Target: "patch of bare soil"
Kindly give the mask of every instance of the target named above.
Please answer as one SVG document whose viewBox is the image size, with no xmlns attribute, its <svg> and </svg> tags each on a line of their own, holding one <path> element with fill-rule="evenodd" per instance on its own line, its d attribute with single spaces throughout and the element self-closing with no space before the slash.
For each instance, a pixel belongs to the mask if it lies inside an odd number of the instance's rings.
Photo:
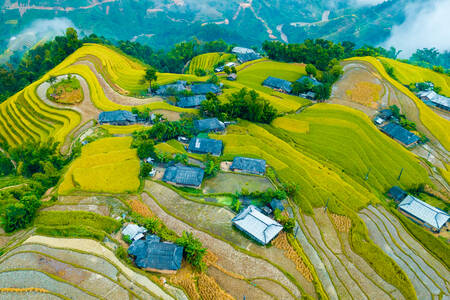
<svg viewBox="0 0 450 300">
<path fill-rule="evenodd" d="M 161 114 L 169 121 L 177 121 L 181 119 L 181 114 L 178 112 L 167 110 L 153 110 L 152 113 L 157 114 Z"/>
</svg>

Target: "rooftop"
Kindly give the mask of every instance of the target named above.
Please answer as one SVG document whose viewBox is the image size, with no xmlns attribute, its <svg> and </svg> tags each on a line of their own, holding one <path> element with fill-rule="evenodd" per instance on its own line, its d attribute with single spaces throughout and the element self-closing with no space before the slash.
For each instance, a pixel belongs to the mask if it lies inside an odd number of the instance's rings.
<svg viewBox="0 0 450 300">
<path fill-rule="evenodd" d="M 237 54 L 244 54 L 255 53 L 255 51 L 253 49 L 241 47 L 235 47 L 232 49 L 232 53 Z"/>
<path fill-rule="evenodd" d="M 238 228 L 248 234 L 253 238 L 260 243 L 264 245 L 268 243 L 277 236 L 279 232 L 283 229 L 283 226 L 269 217 L 260 212 L 254 205 L 250 205 L 239 213 L 236 217 L 232 219 L 233 224 Z"/>
<path fill-rule="evenodd" d="M 432 206 L 410 195 L 409 195 L 399 204 L 398 208 L 419 219 L 431 226 L 435 228 L 440 229 L 450 218 L 448 214 L 443 211 Z"/>
<path fill-rule="evenodd" d="M 316 86 L 321 85 L 323 84 L 316 79 L 316 78 L 308 76 L 303 76 L 296 81 L 298 82 L 302 82 L 304 80 L 308 80 L 312 82 L 313 86 Z"/>
<path fill-rule="evenodd" d="M 380 128 L 382 129 L 380 130 L 407 146 L 415 143 L 419 141 L 420 139 L 419 137 L 409 131 L 405 129 L 401 126 L 392 122 Z"/>
<path fill-rule="evenodd" d="M 220 121 L 216 118 L 207 118 L 209 119 L 195 120 L 194 122 L 194 126 L 198 131 L 203 132 L 208 131 L 206 132 L 213 131 L 221 131 L 225 129 L 225 127 L 224 123 Z"/>
<path fill-rule="evenodd" d="M 162 179 L 165 182 L 171 182 L 182 185 L 195 186 L 200 186 L 203 180 L 204 175 L 204 171 L 200 168 L 194 167 L 190 167 L 179 164 L 180 165 L 171 166 L 167 168 Z"/>
<path fill-rule="evenodd" d="M 289 93 L 292 91 L 292 83 L 286 80 L 277 78 L 270 76 L 262 83 L 262 85 L 275 89 L 279 89 Z"/>
<path fill-rule="evenodd" d="M 191 92 L 195 95 L 205 95 L 211 92 L 212 93 L 217 94 L 221 92 L 221 91 L 220 87 L 215 84 L 211 83 L 202 83 L 198 84 L 195 84 L 191 86 Z"/>
<path fill-rule="evenodd" d="M 177 106 L 184 108 L 190 108 L 200 106 L 202 102 L 206 100 L 206 96 L 204 95 L 194 95 L 196 96 L 181 97 L 177 103 Z"/>
<path fill-rule="evenodd" d="M 191 139 L 188 149 L 189 151 L 197 153 L 204 153 L 204 154 L 208 153 L 214 155 L 220 156 L 222 152 L 223 146 L 223 142 L 220 140 L 211 139 L 207 138 L 200 138 L 196 137 L 196 138 Z"/>
<path fill-rule="evenodd" d="M 188 84 L 184 81 L 178 81 L 176 82 L 171 84 L 161 85 L 157 91 L 156 92 L 157 95 L 161 95 L 166 96 L 175 95 L 182 92 L 186 90 L 186 85 Z"/>
<path fill-rule="evenodd" d="M 99 121 L 100 123 L 119 122 L 136 122 L 136 116 L 129 111 L 121 110 L 117 110 L 115 111 L 109 111 L 101 112 L 99 115 Z"/>
<path fill-rule="evenodd" d="M 138 267 L 146 269 L 146 268 L 162 270 L 178 270 L 181 266 L 183 251 L 183 247 L 172 243 L 160 242 L 160 238 L 154 235 L 150 235 L 143 239 L 137 240 L 131 244 L 128 250 L 128 253 L 136 257 L 135 262 Z"/>
<path fill-rule="evenodd" d="M 389 193 L 392 197 L 393 199 L 397 201 L 401 201 L 408 195 L 406 191 L 397 186 L 393 186 L 389 191 Z"/>
<path fill-rule="evenodd" d="M 231 169 L 236 169 L 244 171 L 247 171 L 248 173 L 257 174 L 264 174 L 266 169 L 266 161 L 261 159 L 250 158 L 246 157 L 235 157 L 231 166 Z"/>
<path fill-rule="evenodd" d="M 262 58 L 260 57 L 262 56 L 255 52 L 251 53 L 247 53 L 237 54 L 238 61 L 241 63 L 244 63 L 250 61 L 256 60 Z"/>
<path fill-rule="evenodd" d="M 122 231 L 122 235 L 126 235 L 130 237 L 130 239 L 134 240 L 137 236 L 142 237 L 141 233 L 142 234 L 147 232 L 147 230 L 145 228 L 132 223 L 129 223 Z"/>
</svg>

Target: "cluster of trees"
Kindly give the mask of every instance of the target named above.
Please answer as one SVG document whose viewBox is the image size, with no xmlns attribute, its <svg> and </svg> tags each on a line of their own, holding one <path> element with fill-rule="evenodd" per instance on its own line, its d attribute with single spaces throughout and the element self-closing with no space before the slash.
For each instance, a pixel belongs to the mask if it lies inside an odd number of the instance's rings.
<svg viewBox="0 0 450 300">
<path fill-rule="evenodd" d="M 406 116 L 405 115 L 400 113 L 400 110 L 398 106 L 396 105 L 392 105 L 388 107 L 392 112 L 393 113 L 393 117 L 397 119 L 399 121 L 399 125 L 400 125 L 406 129 L 411 131 L 415 131 L 417 130 L 416 125 L 413 121 L 408 120 Z"/>
<path fill-rule="evenodd" d="M 3 214 L 5 220 L 4 225 L 5 232 L 9 232 L 26 227 L 33 219 L 37 210 L 41 204 L 40 199 L 47 190 L 58 182 L 61 174 L 61 169 L 71 160 L 61 156 L 58 151 L 58 144 L 51 141 L 45 143 L 39 144 L 28 142 L 16 148 L 9 149 L 10 158 L 17 163 L 17 168 L 15 174 L 29 179 L 25 185 L 19 188 L 6 190 L 1 193 L 0 198 L 8 203 L 5 207 Z M 5 170 L 10 170 L 9 163 L 2 159 L 0 169 Z M 9 164 L 8 168 L 4 168 L 3 163 Z M 13 173 L 13 170 L 8 173 Z"/>
<path fill-rule="evenodd" d="M 193 137 L 195 131 L 193 123 L 191 120 L 181 120 L 179 121 L 175 121 L 159 122 L 154 125 L 149 129 L 135 132 L 133 134 L 134 140 L 153 140 L 156 142 L 162 142 L 176 138 L 179 136 Z"/>
<path fill-rule="evenodd" d="M 18 91 L 22 89 L 36 80 L 65 59 L 69 55 L 79 48 L 83 44 L 84 40 L 79 40 L 76 30 L 72 28 L 67 28 L 65 36 L 58 36 L 53 40 L 37 46 L 27 52 L 18 63 L 17 67 L 10 64 L 0 66 L 0 103 Z"/>
<path fill-rule="evenodd" d="M 278 115 L 278 111 L 265 99 L 261 97 L 256 91 L 244 88 L 239 91 L 228 96 L 228 101 L 222 103 L 215 94 L 209 93 L 206 100 L 201 104 L 200 111 L 203 117 L 216 117 L 223 121 L 239 118 L 254 122 L 265 123 L 271 123 Z"/>
<path fill-rule="evenodd" d="M 161 72 L 177 73 L 181 73 L 188 61 L 189 61 L 196 56 L 201 54 L 213 52 L 228 52 L 231 46 L 222 40 L 218 40 L 209 42 L 202 42 L 198 40 L 193 40 L 176 44 L 170 51 L 159 50 L 155 50 L 149 46 L 141 44 L 137 42 L 123 41 L 119 41 L 117 47 L 125 53 L 134 57 L 152 66 Z"/>
<path fill-rule="evenodd" d="M 444 73 L 450 73 L 450 51 L 445 51 L 441 54 L 438 49 L 434 48 L 424 48 L 422 49 L 418 49 L 410 58 L 407 62 L 414 64 L 424 67 L 432 69 L 437 72 Z"/>
</svg>

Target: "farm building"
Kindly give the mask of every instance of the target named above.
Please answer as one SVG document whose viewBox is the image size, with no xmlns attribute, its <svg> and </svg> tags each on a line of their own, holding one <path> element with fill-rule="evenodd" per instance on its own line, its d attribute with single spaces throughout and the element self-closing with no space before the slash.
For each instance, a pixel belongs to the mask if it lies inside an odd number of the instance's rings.
<svg viewBox="0 0 450 300">
<path fill-rule="evenodd" d="M 266 170 L 266 161 L 261 159 L 257 159 L 245 157 L 235 157 L 232 164 L 230 168 L 232 171 L 251 174 L 264 175 Z"/>
<path fill-rule="evenodd" d="M 219 132 L 225 130 L 225 124 L 216 118 L 207 118 L 209 119 L 195 120 L 194 121 L 194 126 L 197 131 L 202 132 Z"/>
<path fill-rule="evenodd" d="M 216 156 L 220 156 L 222 154 L 223 146 L 223 142 L 220 140 L 211 139 L 207 138 L 199 138 L 198 137 L 191 139 L 191 140 L 189 144 L 188 151 L 192 153 L 204 154 L 208 154 L 208 153 Z"/>
<path fill-rule="evenodd" d="M 446 225 L 450 218 L 448 214 L 443 211 L 432 206 L 410 195 L 408 195 L 398 206 L 399 211 L 411 219 L 415 222 L 435 232 L 439 232 L 442 227 Z"/>
<path fill-rule="evenodd" d="M 141 239 L 133 242 L 128 249 L 128 254 L 135 257 L 135 263 L 138 267 L 148 271 L 167 273 L 175 273 L 181 266 L 183 251 L 183 247 L 172 243 L 160 242 L 160 238 L 155 235 L 148 235 L 145 239 Z"/>
<path fill-rule="evenodd" d="M 303 76 L 296 81 L 301 83 L 305 81 L 303 80 L 309 80 L 312 84 L 314 86 L 318 86 L 323 84 L 320 82 L 315 78 L 311 76 Z"/>
<path fill-rule="evenodd" d="M 171 84 L 161 85 L 157 91 L 156 92 L 157 95 L 164 96 L 171 96 L 176 95 L 183 92 L 188 89 L 187 88 L 187 82 L 185 81 L 178 81 L 176 82 Z"/>
<path fill-rule="evenodd" d="M 133 241 L 141 239 L 147 231 L 144 227 L 139 226 L 135 224 L 133 224 L 129 223 L 122 231 L 122 235 L 125 236 L 125 235 L 129 237 Z"/>
<path fill-rule="evenodd" d="M 237 55 L 238 54 L 245 54 L 256 53 L 253 49 L 241 47 L 234 47 L 231 51 L 232 53 Z"/>
<path fill-rule="evenodd" d="M 275 210 L 276 209 L 280 209 L 278 210 L 283 211 L 284 209 L 284 207 L 281 200 L 277 199 L 273 198 L 275 199 L 272 199 L 270 203 L 270 206 L 274 212 Z"/>
<path fill-rule="evenodd" d="M 237 79 L 237 75 L 236 73 L 232 73 L 228 75 L 227 76 L 227 80 L 232 81 L 238 80 Z"/>
<path fill-rule="evenodd" d="M 420 138 L 414 134 L 409 131 L 405 129 L 401 126 L 397 124 L 391 122 L 381 128 L 381 131 L 402 144 L 407 147 L 411 147 L 417 144 L 420 140 Z"/>
<path fill-rule="evenodd" d="M 137 119 L 135 115 L 128 111 L 120 110 L 118 110 L 114 111 L 100 112 L 98 120 L 101 125 L 105 124 L 118 125 L 128 125 L 133 124 L 137 122 Z"/>
<path fill-rule="evenodd" d="M 450 98 L 440 95 L 433 91 L 422 91 L 418 93 L 417 94 L 417 95 L 422 101 L 428 105 L 437 107 L 445 110 L 450 111 Z"/>
<path fill-rule="evenodd" d="M 177 105 L 178 107 L 187 108 L 193 108 L 198 107 L 200 106 L 202 102 L 206 100 L 206 96 L 204 95 L 196 95 L 194 96 L 182 97 L 177 101 Z"/>
<path fill-rule="evenodd" d="M 378 114 L 374 120 L 374 122 L 378 125 L 380 125 L 384 123 L 392 118 L 393 114 L 392 110 L 388 109 L 383 109 L 385 110 L 381 110 L 379 114 Z"/>
<path fill-rule="evenodd" d="M 191 92 L 195 95 L 205 95 L 209 93 L 219 94 L 221 91 L 220 87 L 215 84 L 211 83 L 203 83 L 199 84 L 195 84 L 191 86 Z"/>
<path fill-rule="evenodd" d="M 265 215 L 253 205 L 250 205 L 239 213 L 237 216 L 232 219 L 232 223 L 240 230 L 244 232 L 260 244 L 265 245 L 275 238 L 283 228 L 283 226 L 269 217 Z"/>
<path fill-rule="evenodd" d="M 204 175 L 204 170 L 200 168 L 194 167 L 190 167 L 179 164 L 177 165 L 168 167 L 166 170 L 162 179 L 165 182 L 176 185 L 192 187 L 200 187 L 202 183 Z"/>
<path fill-rule="evenodd" d="M 225 68 L 226 67 L 230 67 L 230 68 L 237 65 L 236 64 L 236 63 L 233 62 L 229 62 L 224 65 L 225 66 L 217 67 L 215 70 L 215 72 L 223 72 Z"/>
<path fill-rule="evenodd" d="M 262 83 L 262 85 L 273 89 L 284 93 L 291 93 L 292 91 L 292 83 L 286 80 L 281 79 L 270 76 Z"/>
<path fill-rule="evenodd" d="M 408 195 L 406 191 L 397 186 L 393 186 L 388 192 L 388 196 L 392 198 L 396 201 L 399 202 L 401 201 Z"/>
<path fill-rule="evenodd" d="M 306 99 L 313 100 L 316 98 L 316 93 L 315 93 L 311 91 L 308 92 L 299 94 L 299 96 Z"/>
<path fill-rule="evenodd" d="M 241 64 L 247 62 L 259 59 L 261 58 L 261 55 L 255 52 L 251 53 L 237 54 L 237 59 Z"/>
</svg>

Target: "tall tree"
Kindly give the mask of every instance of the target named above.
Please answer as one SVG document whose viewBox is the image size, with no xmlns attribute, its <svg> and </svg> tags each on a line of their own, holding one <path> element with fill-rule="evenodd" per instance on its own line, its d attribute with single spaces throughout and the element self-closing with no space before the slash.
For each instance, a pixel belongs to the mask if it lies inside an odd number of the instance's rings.
<svg viewBox="0 0 450 300">
<path fill-rule="evenodd" d="M 156 75 L 157 70 L 155 68 L 151 67 L 147 69 L 143 79 L 144 81 L 149 83 L 149 91 L 151 94 L 152 90 L 152 82 L 157 80 L 157 73 Z"/>
</svg>

